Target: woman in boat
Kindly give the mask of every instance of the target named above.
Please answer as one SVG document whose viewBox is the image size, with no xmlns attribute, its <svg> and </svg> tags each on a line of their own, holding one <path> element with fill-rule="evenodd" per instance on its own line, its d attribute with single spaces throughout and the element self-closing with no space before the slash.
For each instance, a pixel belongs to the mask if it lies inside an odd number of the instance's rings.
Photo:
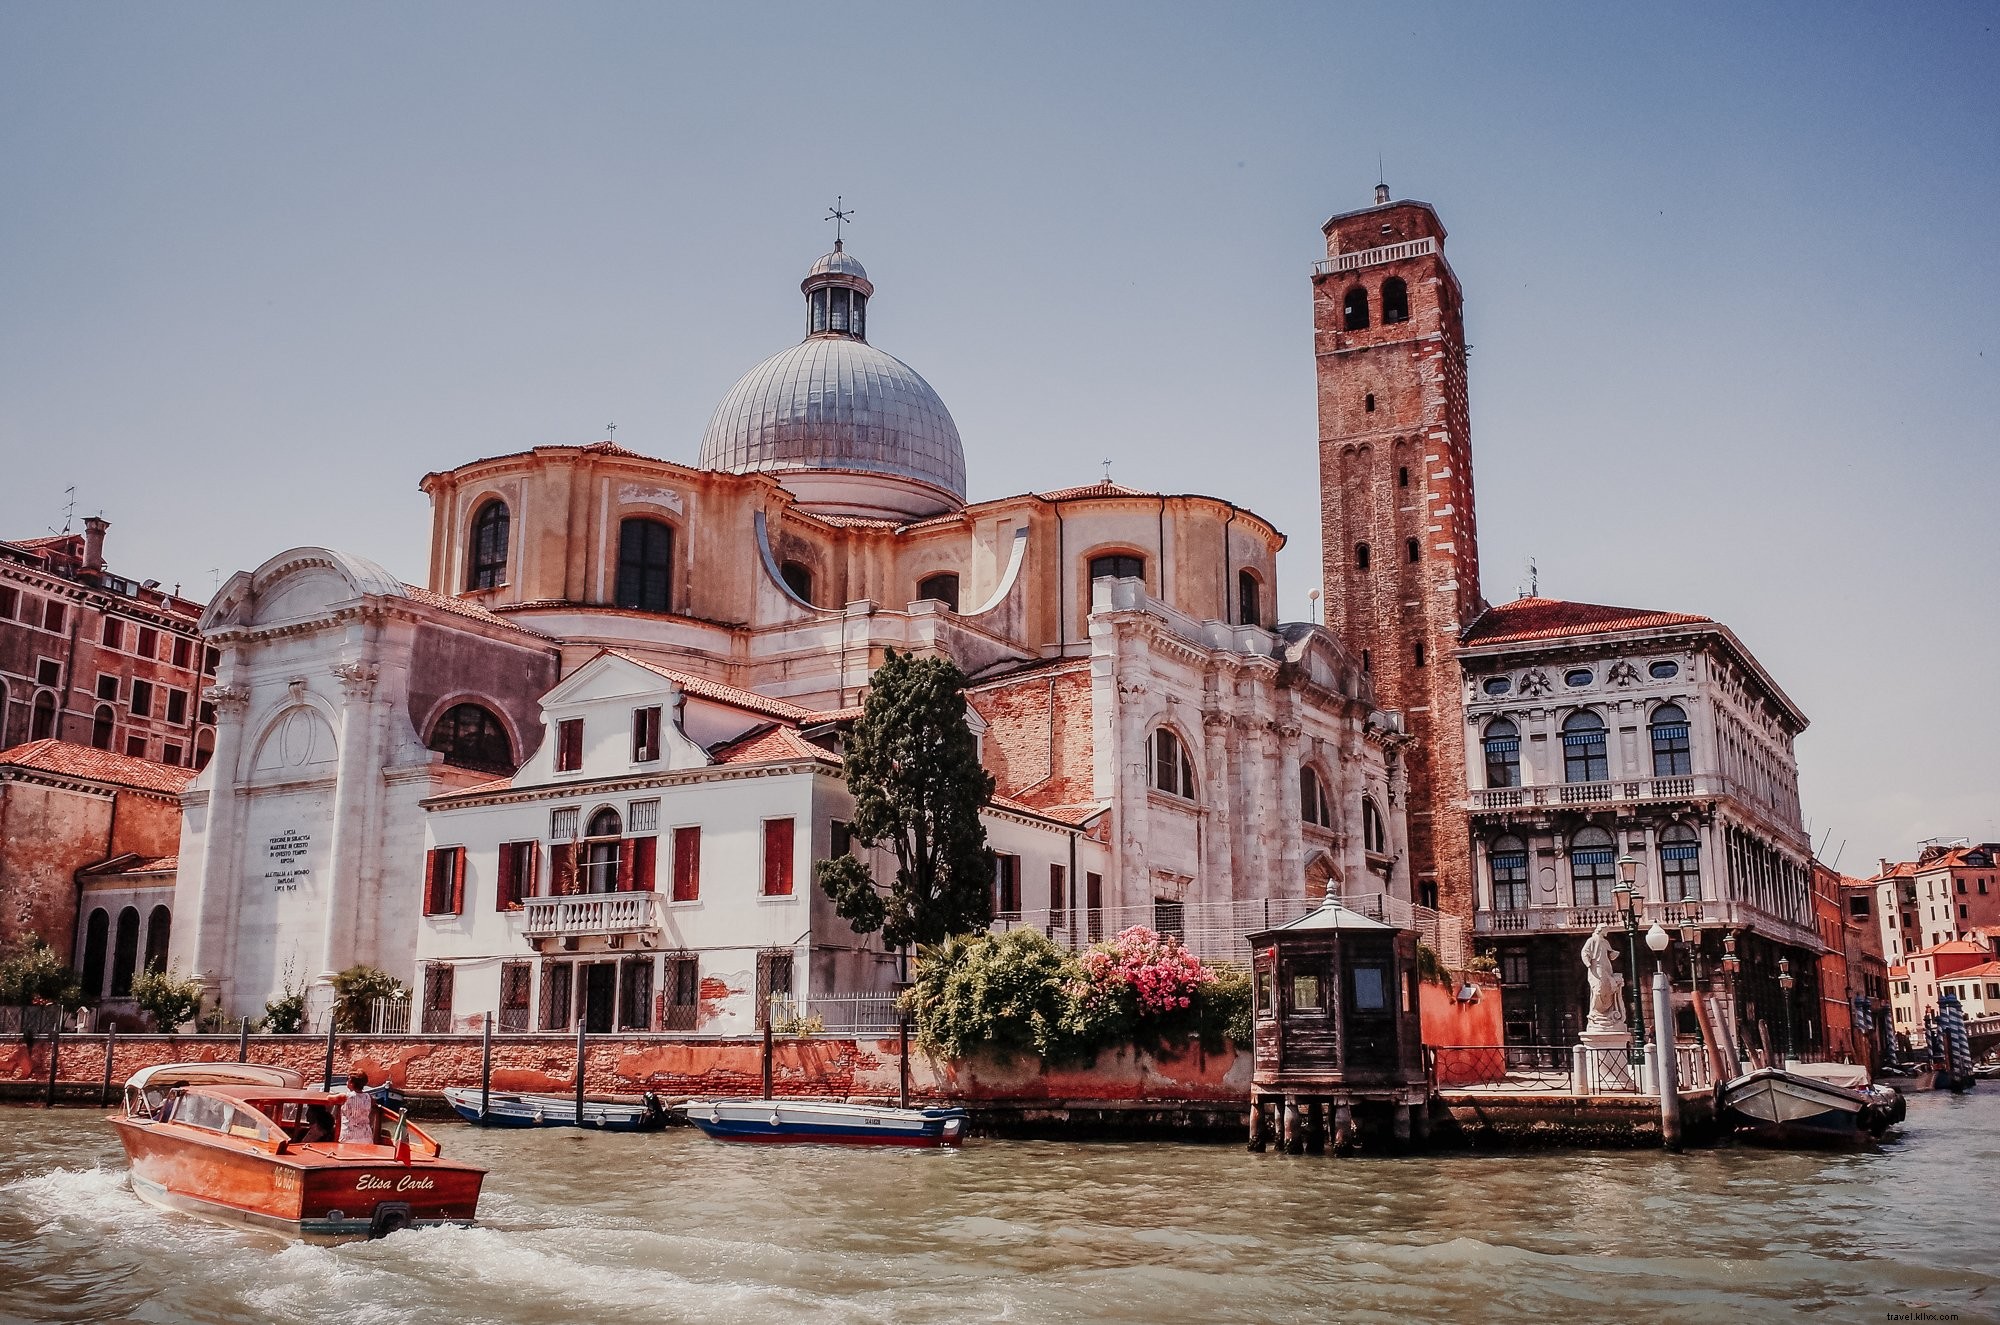
<svg viewBox="0 0 2000 1325">
<path fill-rule="evenodd" d="M 339 1118 L 339 1143 L 344 1144 L 374 1144 L 376 1135 L 375 1101 L 367 1091 L 367 1077 L 363 1072 L 351 1073 L 347 1082 L 348 1090 L 340 1105 Z"/>
</svg>

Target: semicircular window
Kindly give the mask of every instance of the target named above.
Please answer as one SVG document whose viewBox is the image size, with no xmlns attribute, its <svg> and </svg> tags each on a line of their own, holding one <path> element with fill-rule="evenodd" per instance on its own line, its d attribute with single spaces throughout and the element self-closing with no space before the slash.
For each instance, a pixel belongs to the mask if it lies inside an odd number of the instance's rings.
<svg viewBox="0 0 2000 1325">
<path fill-rule="evenodd" d="M 428 749 L 444 754 L 446 763 L 458 767 L 503 774 L 514 773 L 515 765 L 511 743 L 505 728 L 491 711 L 476 703 L 463 703 L 448 709 L 434 726 L 427 742 Z"/>
</svg>

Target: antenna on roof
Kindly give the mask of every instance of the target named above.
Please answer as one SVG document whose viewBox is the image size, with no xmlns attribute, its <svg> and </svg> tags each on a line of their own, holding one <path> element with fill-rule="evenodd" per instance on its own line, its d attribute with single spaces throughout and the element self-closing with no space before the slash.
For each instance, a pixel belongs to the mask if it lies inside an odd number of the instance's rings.
<svg viewBox="0 0 2000 1325">
<path fill-rule="evenodd" d="M 1837 873 L 1837 869 L 1838 861 L 1847 843 L 1847 839 L 1843 839 L 1842 848 L 1836 849 L 1833 860 L 1828 863 L 1828 867 Z"/>
<path fill-rule="evenodd" d="M 66 498 L 64 509 L 64 524 L 60 531 L 50 531 L 65 534 L 70 533 L 76 502 L 75 496 L 76 490 L 75 485 L 71 484 L 64 489 Z"/>
<path fill-rule="evenodd" d="M 845 222 L 854 215 L 853 209 L 843 209 L 844 197 L 837 194 L 835 207 L 829 209 L 823 220 L 832 220 L 836 225 L 836 239 L 834 247 L 836 252 L 843 251 L 842 228 Z"/>
</svg>

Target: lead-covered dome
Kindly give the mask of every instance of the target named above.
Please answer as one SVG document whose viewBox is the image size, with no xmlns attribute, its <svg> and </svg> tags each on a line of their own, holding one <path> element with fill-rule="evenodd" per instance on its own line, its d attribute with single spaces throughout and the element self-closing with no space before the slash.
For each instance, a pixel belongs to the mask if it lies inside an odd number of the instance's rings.
<svg viewBox="0 0 2000 1325">
<path fill-rule="evenodd" d="M 803 342 L 760 363 L 739 379 L 718 405 L 703 437 L 700 466 L 734 472 L 776 472 L 808 508 L 851 514 L 919 517 L 962 508 L 966 493 L 964 453 L 956 426 L 938 394 L 908 365 L 865 342 L 866 305 L 874 289 L 861 265 L 839 246 L 816 262 L 801 286 L 808 305 L 808 336 Z"/>
</svg>

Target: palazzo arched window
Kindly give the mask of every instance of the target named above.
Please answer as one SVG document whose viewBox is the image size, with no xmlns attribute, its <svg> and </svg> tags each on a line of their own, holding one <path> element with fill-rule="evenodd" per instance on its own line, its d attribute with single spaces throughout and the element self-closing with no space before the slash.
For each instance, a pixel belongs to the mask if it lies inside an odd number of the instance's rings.
<svg viewBox="0 0 2000 1325">
<path fill-rule="evenodd" d="M 165 971 L 168 956 L 171 916 L 170 910 L 165 904 L 155 905 L 150 913 L 147 922 L 143 969 L 154 972 Z"/>
<path fill-rule="evenodd" d="M 1577 831 L 1570 840 L 1569 859 L 1577 906 L 1611 907 L 1615 904 L 1616 871 L 1613 839 L 1606 830 L 1591 825 Z"/>
<path fill-rule="evenodd" d="M 1683 709 L 1674 704 L 1662 704 L 1653 711 L 1649 727 L 1653 759 L 1653 773 L 1655 777 L 1679 776 L 1691 774 L 1691 751 L 1688 720 Z"/>
<path fill-rule="evenodd" d="M 1300 774 L 1301 798 L 1301 818 L 1305 823 L 1327 829 L 1332 828 L 1332 809 L 1324 785 L 1316 770 L 1310 767 L 1303 767 Z"/>
<path fill-rule="evenodd" d="M 473 520 L 468 580 L 468 589 L 492 589 L 505 583 L 508 551 L 510 517 L 506 504 L 496 499 L 488 501 L 480 507 Z"/>
<path fill-rule="evenodd" d="M 1509 788 L 1521 785 L 1518 727 L 1513 721 L 1499 717 L 1488 724 L 1482 738 L 1486 775 L 1486 786 L 1490 788 Z"/>
<path fill-rule="evenodd" d="M 116 929 L 109 996 L 115 998 L 129 998 L 138 959 L 140 919 L 136 908 L 128 906 L 121 911 Z"/>
<path fill-rule="evenodd" d="M 662 613 L 671 611 L 673 544 L 673 529 L 662 521 L 644 518 L 632 518 L 621 521 L 614 603 L 619 608 Z"/>
<path fill-rule="evenodd" d="M 503 724 L 491 711 L 476 703 L 462 703 L 446 711 L 433 728 L 427 743 L 429 749 L 443 753 L 447 764 L 482 771 L 511 774 L 516 767 L 510 740 Z"/>
<path fill-rule="evenodd" d="M 584 891 L 591 893 L 605 893 L 616 891 L 619 886 L 623 851 L 622 821 L 616 810 L 606 807 L 597 811 L 589 821 L 584 851 Z"/>
<path fill-rule="evenodd" d="M 109 915 L 103 908 L 94 908 L 87 922 L 83 966 L 81 977 L 82 992 L 86 1001 L 93 1003 L 103 996 L 109 941 Z"/>
<path fill-rule="evenodd" d="M 1529 906 L 1529 883 L 1527 849 L 1522 839 L 1512 836 L 1504 836 L 1492 842 L 1488 857 L 1493 886 L 1494 907 L 1496 911 L 1524 911 Z"/>
<path fill-rule="evenodd" d="M 1388 841 L 1386 831 L 1386 823 L 1372 798 L 1364 797 L 1362 811 L 1363 845 L 1367 852 L 1379 855 L 1388 855 Z"/>
<path fill-rule="evenodd" d="M 1571 783 L 1608 781 L 1607 735 L 1603 718 L 1589 710 L 1578 710 L 1565 718 L 1561 729 L 1565 760 L 1565 781 Z"/>
<path fill-rule="evenodd" d="M 1700 859 L 1700 844 L 1698 835 L 1691 827 L 1675 824 L 1662 831 L 1659 838 L 1659 850 L 1664 901 L 1672 902 L 1697 901 L 1701 899 Z"/>
<path fill-rule="evenodd" d="M 1156 730 L 1150 739 L 1150 763 L 1152 770 L 1152 784 L 1156 789 L 1191 800 L 1195 797 L 1195 784 L 1191 760 L 1181 739 L 1172 729 L 1162 727 Z"/>
</svg>

